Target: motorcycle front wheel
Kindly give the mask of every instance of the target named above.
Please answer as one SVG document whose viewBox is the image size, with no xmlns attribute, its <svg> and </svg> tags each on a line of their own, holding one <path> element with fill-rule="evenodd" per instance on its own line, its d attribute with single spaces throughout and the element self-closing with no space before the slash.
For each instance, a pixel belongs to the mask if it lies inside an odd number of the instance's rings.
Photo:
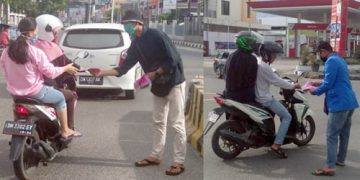
<svg viewBox="0 0 360 180">
<path fill-rule="evenodd" d="M 296 133 L 294 143 L 295 144 L 299 146 L 303 146 L 309 143 L 312 139 L 315 133 L 315 123 L 312 117 L 311 116 L 307 116 L 301 121 L 300 126 Z"/>
<path fill-rule="evenodd" d="M 233 159 L 238 156 L 241 152 L 247 149 L 247 147 L 242 146 L 237 143 L 233 141 L 228 140 L 221 136 L 220 133 L 221 130 L 227 130 L 232 131 L 237 133 L 241 133 L 243 130 L 238 126 L 240 125 L 236 122 L 231 120 L 228 120 L 223 123 L 215 130 L 213 135 L 212 138 L 212 148 L 215 154 L 221 158 L 226 160 L 227 159 Z"/>
<path fill-rule="evenodd" d="M 33 137 L 25 137 L 26 139 L 22 145 L 22 147 L 20 150 L 21 152 L 18 158 L 14 161 L 13 162 L 13 166 L 15 174 L 20 180 L 25 180 L 34 179 L 33 177 L 36 169 L 39 163 L 40 159 L 35 156 L 32 150 L 32 146 L 35 142 L 35 138 Z M 37 136 L 37 132 L 35 130 L 36 135 L 34 136 Z"/>
</svg>

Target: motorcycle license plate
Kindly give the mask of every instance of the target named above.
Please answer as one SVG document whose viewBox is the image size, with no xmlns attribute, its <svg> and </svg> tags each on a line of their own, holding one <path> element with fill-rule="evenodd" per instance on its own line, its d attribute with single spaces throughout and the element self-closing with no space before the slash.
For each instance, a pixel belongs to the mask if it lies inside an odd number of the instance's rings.
<svg viewBox="0 0 360 180">
<path fill-rule="evenodd" d="M 208 118 L 209 122 L 216 123 L 216 122 L 219 118 L 219 116 L 222 116 L 215 111 L 211 111 L 210 113 L 209 111 Z"/>
<path fill-rule="evenodd" d="M 4 125 L 3 132 L 3 134 L 12 135 L 27 136 L 31 136 L 35 126 L 33 123 L 26 121 L 6 121 Z"/>
<path fill-rule="evenodd" d="M 204 135 L 206 135 L 217 121 L 218 121 L 223 113 L 222 109 L 221 108 L 217 108 L 213 110 L 214 111 L 209 112 L 208 117 L 208 122 L 205 127 L 204 130 Z"/>
<path fill-rule="evenodd" d="M 79 76 L 79 84 L 84 85 L 103 85 L 103 77 L 87 76 Z"/>
</svg>

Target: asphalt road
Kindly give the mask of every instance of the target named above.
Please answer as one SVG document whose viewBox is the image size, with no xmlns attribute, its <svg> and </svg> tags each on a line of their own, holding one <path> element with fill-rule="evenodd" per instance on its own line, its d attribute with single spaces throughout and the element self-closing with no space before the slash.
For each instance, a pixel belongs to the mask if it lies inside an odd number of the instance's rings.
<svg viewBox="0 0 360 180">
<path fill-rule="evenodd" d="M 36 170 L 36 180 L 65 180 L 69 179 L 84 180 L 103 180 L 107 179 L 112 180 L 163 180 L 168 179 L 199 180 L 203 180 L 203 161 L 198 152 L 193 149 L 189 143 L 188 145 L 185 165 L 186 171 L 178 177 L 170 177 L 165 174 L 165 170 L 172 164 L 172 139 L 173 131 L 169 128 L 168 135 L 163 162 L 158 166 L 139 168 L 134 167 L 134 162 L 143 158 L 150 152 L 152 140 L 152 95 L 149 88 L 145 88 L 137 91 L 135 100 L 113 99 L 97 95 L 92 97 L 84 97 L 79 100 L 77 104 L 75 119 L 76 127 L 84 136 L 73 140 L 70 148 L 60 152 L 54 161 L 45 166 L 40 165 Z M 186 78 L 188 82 L 197 75 L 203 75 L 203 69 L 202 50 L 180 47 L 179 50 L 182 56 Z M 0 134 L 0 179 L 3 180 L 15 179 L 11 162 L 8 160 L 9 152 L 8 142 L 11 136 Z M 12 101 L 6 91 L 4 80 L 0 74 L 0 100 L 1 104 L 0 115 L 0 127 L 3 128 L 4 120 L 12 120 Z"/>
<path fill-rule="evenodd" d="M 233 180 L 268 180 L 277 179 L 288 180 L 323 179 L 312 175 L 311 172 L 323 166 L 326 156 L 326 139 L 325 134 L 326 130 L 327 116 L 322 112 L 323 104 L 323 100 L 324 96 L 314 96 L 307 94 L 308 99 L 315 118 L 316 130 L 314 138 L 307 146 L 299 147 L 293 144 L 283 146 L 290 158 L 286 159 L 277 159 L 269 153 L 268 148 L 250 149 L 242 153 L 234 160 L 225 161 L 216 156 L 211 148 L 211 135 L 216 126 L 208 133 L 204 139 L 204 151 L 205 156 L 204 163 L 204 180 L 216 180 L 220 179 Z M 359 110 L 356 110 L 353 116 L 352 127 L 347 159 L 346 163 L 347 167 L 338 167 L 334 179 L 354 180 L 360 178 L 360 141 L 360 125 Z M 204 66 L 205 86 L 204 106 L 205 120 L 207 124 L 207 115 L 209 111 L 216 106 L 213 96 L 218 92 L 222 92 L 225 84 L 223 80 L 217 79 L 213 71 L 211 58 L 205 58 Z M 289 74 L 294 71 L 297 62 L 285 61 L 278 60 L 272 65 L 281 73 Z M 353 88 L 357 94 L 358 101 L 360 102 L 360 81 L 352 81 Z M 279 99 L 279 88 L 272 88 L 273 95 Z M 300 83 L 303 84 L 309 79 L 300 79 Z M 276 127 L 279 127 L 278 120 L 276 120 Z M 218 121 L 217 125 L 221 124 Z M 224 117 L 221 121 L 223 123 Z"/>
</svg>

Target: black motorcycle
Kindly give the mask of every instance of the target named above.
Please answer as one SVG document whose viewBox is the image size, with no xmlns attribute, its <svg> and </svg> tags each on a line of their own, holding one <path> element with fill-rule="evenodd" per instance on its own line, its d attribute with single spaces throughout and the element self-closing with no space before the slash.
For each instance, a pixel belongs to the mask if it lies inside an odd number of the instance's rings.
<svg viewBox="0 0 360 180">
<path fill-rule="evenodd" d="M 247 104 L 240 103 L 226 98 L 221 95 L 218 97 L 214 97 L 216 102 L 220 107 L 215 108 L 209 113 L 208 122 L 204 130 L 204 134 L 207 134 L 212 127 L 220 118 L 223 114 L 227 113 L 229 118 L 217 127 L 212 136 L 212 149 L 216 155 L 224 159 L 232 159 L 238 156 L 242 152 L 250 148 L 258 148 L 272 145 L 275 138 L 275 132 L 274 113 L 257 103 Z M 280 89 L 280 94 L 285 98 L 280 101 L 288 110 L 292 116 L 292 120 L 285 138 L 284 143 L 285 144 L 293 143 L 299 146 L 305 145 L 311 141 L 315 132 L 315 124 L 313 119 L 313 115 L 303 91 L 299 90 L 294 90 Z"/>
<path fill-rule="evenodd" d="M 41 162 L 45 165 L 56 157 L 56 154 L 66 148 L 72 140 L 70 139 L 65 139 L 61 138 L 60 123 L 58 118 L 57 118 L 55 109 L 51 105 L 45 104 L 33 98 L 21 97 L 13 97 L 14 105 L 13 104 L 14 121 L 6 121 L 3 130 L 3 134 L 12 135 L 11 141 L 9 142 L 10 146 L 10 159 L 13 164 L 15 174 L 19 179 L 24 180 L 32 179 L 33 174 L 36 168 Z M 76 58 L 86 58 L 89 54 L 86 52 L 80 52 Z"/>
</svg>

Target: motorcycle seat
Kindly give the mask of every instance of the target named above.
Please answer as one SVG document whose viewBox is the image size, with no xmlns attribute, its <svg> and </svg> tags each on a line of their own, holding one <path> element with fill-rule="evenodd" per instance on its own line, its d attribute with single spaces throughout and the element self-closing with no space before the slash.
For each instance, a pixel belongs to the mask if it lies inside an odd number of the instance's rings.
<svg viewBox="0 0 360 180">
<path fill-rule="evenodd" d="M 273 112 L 268 108 L 264 106 L 257 102 L 249 102 L 251 103 L 246 103 L 250 105 L 266 111 L 269 112 L 274 118 L 275 113 Z"/>
<path fill-rule="evenodd" d="M 47 104 L 40 101 L 36 99 L 28 97 L 14 96 L 13 95 L 13 100 L 15 103 L 30 104 L 40 105 L 44 105 L 48 106 L 53 107 L 51 104 Z"/>
</svg>

